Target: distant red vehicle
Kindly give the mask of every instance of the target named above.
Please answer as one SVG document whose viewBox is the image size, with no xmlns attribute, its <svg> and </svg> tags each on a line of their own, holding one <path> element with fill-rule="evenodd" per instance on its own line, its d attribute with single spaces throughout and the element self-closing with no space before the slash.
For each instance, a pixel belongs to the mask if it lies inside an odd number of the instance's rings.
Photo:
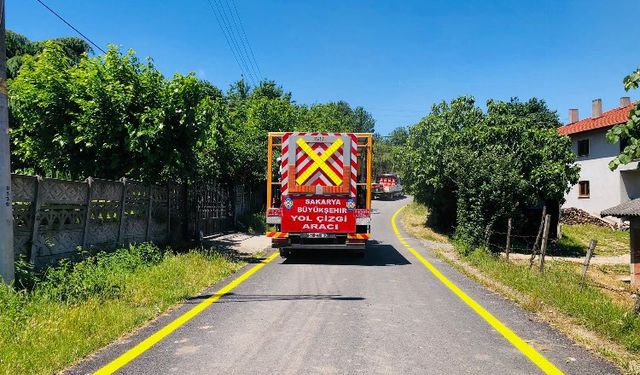
<svg viewBox="0 0 640 375">
<path fill-rule="evenodd" d="M 402 196 L 403 192 L 403 188 L 397 175 L 389 173 L 378 176 L 375 183 L 372 184 L 372 191 L 373 199 L 394 199 Z"/>
</svg>

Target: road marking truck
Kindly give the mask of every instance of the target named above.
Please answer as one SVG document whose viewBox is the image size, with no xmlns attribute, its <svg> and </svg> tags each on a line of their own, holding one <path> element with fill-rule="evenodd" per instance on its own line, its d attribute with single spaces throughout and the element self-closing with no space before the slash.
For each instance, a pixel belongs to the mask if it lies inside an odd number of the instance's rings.
<svg viewBox="0 0 640 375">
<path fill-rule="evenodd" d="M 372 184 L 372 191 L 373 199 L 395 199 L 403 195 L 403 189 L 398 176 L 394 174 L 390 173 L 386 173 L 378 176 L 375 183 Z"/>
<path fill-rule="evenodd" d="M 371 221 L 371 207 L 372 133 L 269 132 L 268 137 L 267 180 L 267 236 L 272 239 L 272 246 L 279 249 L 281 256 L 288 257 L 297 249 L 335 249 L 363 254 L 370 235 Z"/>
</svg>

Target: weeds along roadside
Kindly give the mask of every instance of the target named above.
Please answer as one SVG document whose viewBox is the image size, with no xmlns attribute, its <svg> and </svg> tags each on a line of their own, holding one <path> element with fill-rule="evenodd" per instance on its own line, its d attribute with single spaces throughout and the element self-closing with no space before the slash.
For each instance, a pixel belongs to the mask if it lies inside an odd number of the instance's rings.
<svg viewBox="0 0 640 375">
<path fill-rule="evenodd" d="M 241 268 L 245 262 L 216 252 L 208 253 L 193 251 L 178 254 L 151 244 L 140 244 L 108 253 L 99 253 L 76 263 L 63 262 L 58 266 L 50 268 L 39 274 L 21 265 L 16 289 L 0 285 L 0 374 L 18 373 L 22 374 L 51 373 L 61 370 L 126 333 L 131 331 L 188 297 L 198 294 L 204 289 Z"/>
</svg>

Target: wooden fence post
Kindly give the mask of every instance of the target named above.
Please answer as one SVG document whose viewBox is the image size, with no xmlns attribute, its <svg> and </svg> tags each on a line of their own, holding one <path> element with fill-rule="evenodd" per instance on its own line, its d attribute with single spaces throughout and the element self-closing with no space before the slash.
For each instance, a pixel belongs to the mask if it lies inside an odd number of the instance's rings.
<svg viewBox="0 0 640 375">
<path fill-rule="evenodd" d="M 538 232 L 532 249 L 532 253 L 530 259 L 529 269 L 531 269 L 533 266 L 535 258 L 538 248 L 538 244 L 543 231 L 545 218 L 546 216 L 546 205 L 543 206 L 543 207 L 541 220 Z"/>
<path fill-rule="evenodd" d="M 539 266 L 539 272 L 543 272 L 544 264 L 548 242 L 549 230 L 550 225 L 551 215 L 546 215 L 545 218 L 544 225 L 544 229 L 540 253 Z"/>
<path fill-rule="evenodd" d="M 127 189 L 126 178 L 122 177 L 120 181 L 121 181 L 122 187 L 120 203 L 120 211 L 119 222 L 118 235 L 116 247 L 120 246 L 123 242 L 124 230 L 124 224 L 125 206 L 127 194 Z"/>
<path fill-rule="evenodd" d="M 593 252 L 597 244 L 597 240 L 591 240 L 589 244 L 587 252 L 583 266 L 581 276 L 580 286 L 579 289 L 582 290 L 584 285 L 585 280 L 588 267 L 589 267 L 590 261 L 593 255 Z"/>
<path fill-rule="evenodd" d="M 87 198 L 85 204 L 85 212 L 83 225 L 83 229 L 81 245 L 83 249 L 86 247 L 87 237 L 88 228 L 91 216 L 90 216 L 92 200 L 93 180 L 90 176 L 85 181 L 87 185 Z"/>
<path fill-rule="evenodd" d="M 37 254 L 37 244 L 39 224 L 40 209 L 42 202 L 42 192 L 43 178 L 37 174 L 36 179 L 36 188 L 34 200 L 33 205 L 33 223 L 31 237 L 30 256 L 30 260 L 31 264 L 35 265 Z"/>
<path fill-rule="evenodd" d="M 512 222 L 512 218 L 509 218 L 507 224 L 508 225 L 507 230 L 506 247 L 505 249 L 506 261 L 509 261 L 509 257 L 511 246 L 511 240 Z"/>
<path fill-rule="evenodd" d="M 149 241 L 150 228 L 152 216 L 151 217 L 153 201 L 152 196 L 152 190 L 153 184 L 149 184 L 147 190 L 147 200 L 148 198 L 147 206 L 146 219 L 145 238 L 145 242 Z"/>
</svg>

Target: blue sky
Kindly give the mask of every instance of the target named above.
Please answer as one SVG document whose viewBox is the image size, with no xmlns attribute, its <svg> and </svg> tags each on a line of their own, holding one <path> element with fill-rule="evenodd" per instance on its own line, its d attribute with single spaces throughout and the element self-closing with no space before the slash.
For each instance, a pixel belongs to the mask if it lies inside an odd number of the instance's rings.
<svg viewBox="0 0 640 375">
<path fill-rule="evenodd" d="M 293 94 L 295 101 L 306 104 L 340 100 L 365 107 L 377 120 L 377 130 L 384 135 L 396 127 L 414 123 L 427 113 L 432 103 L 472 94 L 482 106 L 488 98 L 507 100 L 514 96 L 525 99 L 535 96 L 544 99 L 566 122 L 568 108 L 580 108 L 580 119 L 590 115 L 592 98 L 602 98 L 604 110 L 616 107 L 621 96 L 640 97 L 640 91 L 625 93 L 622 82 L 624 76 L 640 65 L 640 49 L 638 45 L 640 4 L 637 0 L 597 1 L 486 1 L 459 0 L 455 1 L 263 1 L 235 0 L 259 67 L 265 77 L 276 81 Z M 142 57 L 151 56 L 164 75 L 193 71 L 224 90 L 242 74 L 206 0 L 159 1 L 145 0 L 43 0 L 99 45 L 114 43 L 134 50 Z M 7 0 L 7 27 L 36 40 L 75 34 L 34 0 Z"/>
</svg>

